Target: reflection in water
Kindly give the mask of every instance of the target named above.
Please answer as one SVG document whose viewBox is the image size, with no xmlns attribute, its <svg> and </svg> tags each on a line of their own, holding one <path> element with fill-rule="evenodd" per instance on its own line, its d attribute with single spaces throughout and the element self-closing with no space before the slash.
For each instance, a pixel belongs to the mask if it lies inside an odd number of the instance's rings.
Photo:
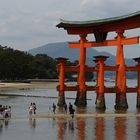
<svg viewBox="0 0 140 140">
<path fill-rule="evenodd" d="M 85 127 L 86 123 L 85 125 L 85 119 L 81 118 L 77 118 L 77 132 L 78 130 L 77 135 L 77 140 L 85 140 Z"/>
<path fill-rule="evenodd" d="M 125 140 L 126 138 L 126 118 L 125 117 L 121 118 L 123 117 L 120 118 L 118 117 L 114 119 L 114 124 L 115 136 L 115 140 L 119 140 L 117 139 L 121 140 Z"/>
<path fill-rule="evenodd" d="M 68 140 L 71 139 L 69 140 L 73 139 L 74 139 L 75 126 L 74 128 L 75 124 L 74 125 L 75 121 L 72 119 L 68 120 L 70 119 L 58 118 L 57 121 L 58 129 L 57 127 L 58 132 L 57 136 L 58 138 L 56 139 L 61 140 L 65 140 L 66 139 Z"/>
<path fill-rule="evenodd" d="M 104 136 L 104 131 L 105 133 L 104 128 L 104 118 L 96 118 L 95 125 L 95 138 L 98 140 L 104 140 L 105 139 Z"/>
<path fill-rule="evenodd" d="M 69 130 L 72 132 L 74 132 L 74 122 L 75 121 L 71 120 L 69 122 Z"/>
<path fill-rule="evenodd" d="M 127 138 L 140 140 L 139 139 L 140 137 L 140 120 L 138 117 L 135 122 L 135 118 L 118 117 L 114 118 L 106 118 L 101 117 L 97 118 L 80 118 L 70 119 L 60 118 L 56 119 L 57 127 L 57 139 L 60 140 L 65 140 L 65 139 L 69 140 L 73 139 L 74 140 L 85 140 L 89 139 L 102 140 L 110 139 L 117 140 L 126 140 Z M 129 120 L 129 124 L 128 122 Z M 131 135 L 132 134 L 134 135 Z"/>
<path fill-rule="evenodd" d="M 0 134 L 2 134 L 3 124 L 3 120 L 0 120 Z"/>
<path fill-rule="evenodd" d="M 77 135 L 77 140 L 85 140 L 85 125 L 86 127 L 85 119 L 83 118 L 77 118 L 76 123 L 77 121 L 77 132 L 78 130 Z M 86 110 L 87 112 L 86 108 L 77 108 L 77 113 L 82 114 L 86 114 Z"/>
<path fill-rule="evenodd" d="M 0 133 L 1 133 L 4 126 L 6 127 L 4 128 L 8 128 L 9 123 L 10 119 L 6 118 L 8 119 L 0 119 Z"/>
<path fill-rule="evenodd" d="M 62 118 L 58 118 L 57 124 L 58 126 L 58 133 L 57 137 L 58 135 L 58 140 L 63 140 L 64 138 L 65 132 L 67 128 L 67 124 L 66 120 Z"/>
<path fill-rule="evenodd" d="M 5 119 L 4 121 L 6 129 L 8 127 L 9 123 L 9 119 Z"/>
<path fill-rule="evenodd" d="M 36 128 L 36 119 L 29 118 L 29 123 L 31 127 L 32 128 Z"/>
<path fill-rule="evenodd" d="M 136 124 L 137 128 L 136 135 L 136 140 L 139 140 L 140 138 L 140 118 L 138 116 L 137 119 Z"/>
<path fill-rule="evenodd" d="M 66 140 L 73 139 L 74 139 L 74 137 L 75 133 L 76 134 L 76 138 L 75 139 L 77 140 L 85 140 L 85 119 L 83 118 L 84 119 L 79 118 L 75 119 L 67 119 L 59 118 L 57 119 L 58 131 L 58 140 L 63 140 L 68 139 Z M 75 128 L 76 125 L 76 130 Z"/>
</svg>

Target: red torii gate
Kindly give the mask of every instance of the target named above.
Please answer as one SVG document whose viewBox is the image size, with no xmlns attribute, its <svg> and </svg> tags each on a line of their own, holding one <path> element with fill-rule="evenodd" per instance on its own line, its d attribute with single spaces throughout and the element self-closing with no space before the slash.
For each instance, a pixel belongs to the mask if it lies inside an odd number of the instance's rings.
<svg viewBox="0 0 140 140">
<path fill-rule="evenodd" d="M 69 45 L 70 48 L 79 48 L 80 52 L 79 57 L 78 80 L 77 79 L 78 86 L 72 90 L 77 90 L 77 96 L 75 104 L 78 106 L 85 106 L 86 104 L 86 92 L 88 88 L 85 83 L 85 72 L 89 70 L 87 69 L 92 69 L 94 72 L 93 68 L 86 68 L 85 64 L 86 58 L 86 48 L 92 47 L 113 46 L 117 46 L 116 59 L 116 65 L 117 69 L 115 69 L 116 73 L 116 81 L 115 85 L 116 99 L 116 103 L 115 107 L 118 108 L 128 108 L 127 100 L 126 95 L 127 90 L 126 83 L 126 68 L 124 58 L 123 49 L 123 45 L 139 44 L 139 37 L 137 37 L 127 38 L 123 36 L 124 31 L 140 27 L 140 12 L 135 13 L 119 17 L 109 18 L 100 20 L 86 21 L 80 22 L 82 21 L 67 21 L 61 20 L 61 22 L 56 26 L 59 28 L 63 28 L 68 31 L 66 32 L 69 34 L 77 35 L 81 36 L 79 42 L 70 42 Z M 102 96 L 105 91 L 103 78 L 103 73 L 105 69 L 103 65 L 103 61 L 105 61 L 105 57 L 99 57 L 95 59 L 99 66 L 98 76 L 98 80 L 97 84 L 99 90 L 96 90 L 97 94 L 96 105 L 97 108 L 105 108 L 104 101 L 104 97 Z M 117 34 L 117 36 L 112 40 L 106 40 L 108 32 L 114 32 L 114 30 Z M 60 88 L 58 89 L 61 94 L 63 93 L 65 89 L 61 84 L 63 80 L 61 80 L 63 76 L 60 76 L 60 82 L 59 84 Z M 86 38 L 88 34 L 92 34 L 93 33 L 95 37 L 95 41 L 88 41 Z M 108 70 L 110 70 L 113 68 L 108 66 Z M 61 105 L 60 101 L 58 101 L 58 105 Z M 61 62 L 62 60 L 59 59 Z M 59 96 L 60 97 L 62 98 L 62 96 Z M 75 68 L 70 68 L 73 69 Z"/>
</svg>

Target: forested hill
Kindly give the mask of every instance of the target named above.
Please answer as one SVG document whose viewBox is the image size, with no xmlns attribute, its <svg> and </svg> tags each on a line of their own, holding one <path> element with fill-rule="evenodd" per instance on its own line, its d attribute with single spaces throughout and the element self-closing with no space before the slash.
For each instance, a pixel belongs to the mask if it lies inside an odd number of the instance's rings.
<svg viewBox="0 0 140 140">
<path fill-rule="evenodd" d="M 0 80 L 15 80 L 31 78 L 42 78 L 44 79 L 57 78 L 56 65 L 56 61 L 52 58 L 46 55 L 40 55 L 32 56 L 32 55 L 25 52 L 24 52 L 7 47 L 0 46 Z"/>
<path fill-rule="evenodd" d="M 74 61 L 80 59 L 78 58 L 79 56 L 79 49 L 77 48 L 72 49 L 68 47 L 68 46 L 67 42 L 59 42 L 57 43 L 51 43 L 32 49 L 31 48 L 28 52 L 33 55 L 35 55 L 39 53 L 40 54 L 46 54 L 53 58 L 60 57 L 66 57 L 70 59 L 70 61 Z M 102 55 L 109 56 L 109 57 L 106 62 L 106 64 L 111 65 L 115 65 L 116 57 L 113 55 L 109 53 L 104 51 L 105 52 L 100 52 L 95 49 L 91 48 L 88 48 L 86 51 L 86 64 L 92 66 L 93 66 L 93 56 Z M 125 61 L 126 65 L 130 66 L 135 65 L 135 62 L 131 59 L 125 59 Z"/>
<path fill-rule="evenodd" d="M 0 45 L 0 80 L 9 81 L 17 81 L 29 79 L 58 79 L 58 74 L 56 66 L 57 64 L 56 60 L 53 58 L 52 58 L 46 54 L 38 54 L 34 56 L 26 52 L 21 51 L 12 49 L 13 48 L 5 47 L 4 47 Z M 71 74 L 67 72 L 65 75 L 65 78 L 69 79 L 73 79 L 72 74 L 76 74 L 75 73 L 71 73 Z M 93 78 L 93 74 L 88 72 L 86 76 L 88 80 L 92 78 Z M 67 64 L 68 65 L 77 65 L 77 62 L 72 62 L 68 61 Z"/>
<path fill-rule="evenodd" d="M 32 79 L 36 79 L 34 78 L 43 79 L 54 79 L 58 78 L 58 75 L 56 67 L 56 60 L 48 55 L 48 54 L 38 54 L 34 55 L 34 56 L 26 52 L 21 51 L 12 49 L 13 48 L 5 47 L 4 47 L 0 45 L 0 80 L 15 80 Z M 70 79 L 72 79 L 74 74 L 76 73 L 70 73 L 72 74 L 66 73 L 65 78 Z M 87 73 L 86 78 L 89 80 L 93 78 L 93 74 L 91 73 Z M 77 65 L 76 61 L 72 62 L 68 61 L 70 62 L 67 62 L 67 65 Z M 90 62 L 91 62 L 93 58 L 92 59 L 90 58 L 88 62 L 91 64 Z M 59 48 L 58 52 L 62 52 L 61 48 L 60 50 Z M 61 55 L 54 57 L 62 57 Z M 67 54 L 66 51 L 65 54 Z M 43 52 L 45 53 L 45 51 Z M 40 51 L 39 53 L 41 53 Z M 51 51 L 51 48 L 50 49 Z"/>
</svg>

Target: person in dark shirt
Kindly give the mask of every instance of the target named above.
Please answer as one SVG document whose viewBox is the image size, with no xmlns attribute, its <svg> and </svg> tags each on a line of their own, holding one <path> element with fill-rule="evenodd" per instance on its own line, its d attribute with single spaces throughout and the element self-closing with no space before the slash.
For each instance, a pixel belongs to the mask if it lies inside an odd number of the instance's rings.
<svg viewBox="0 0 140 140">
<path fill-rule="evenodd" d="M 69 101 L 69 112 L 71 112 L 71 110 L 73 107 L 71 103 Z"/>
<path fill-rule="evenodd" d="M 74 113 L 75 111 L 71 103 L 69 103 L 69 112 L 73 120 L 74 116 Z"/>
<path fill-rule="evenodd" d="M 56 107 L 56 106 L 53 102 L 53 112 L 55 115 Z"/>
<path fill-rule="evenodd" d="M 65 102 L 64 107 L 64 109 L 67 114 L 67 104 Z"/>
</svg>

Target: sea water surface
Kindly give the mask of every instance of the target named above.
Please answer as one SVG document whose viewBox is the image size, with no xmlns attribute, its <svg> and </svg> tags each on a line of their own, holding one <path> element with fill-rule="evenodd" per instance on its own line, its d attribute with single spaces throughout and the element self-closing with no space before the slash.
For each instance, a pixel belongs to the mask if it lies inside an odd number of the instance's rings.
<svg viewBox="0 0 140 140">
<path fill-rule="evenodd" d="M 43 118 L 29 119 L 28 112 L 28 108 L 31 102 L 35 102 L 37 106 L 37 114 L 52 114 L 52 106 L 53 102 L 57 104 L 57 98 L 44 98 L 47 97 L 57 97 L 58 93 L 55 89 L 46 89 L 31 89 L 19 90 L 5 91 L 1 91 L 1 93 L 10 94 L 30 95 L 39 96 L 43 97 L 32 97 L 24 96 L 26 97 L 15 96 L 11 96 L 0 99 L 0 104 L 4 105 L 8 105 L 12 106 L 12 119 L 0 120 L 0 140 L 140 140 L 140 118 L 134 117 L 120 117 L 88 118 L 76 118 L 72 119 L 68 118 Z M 88 100 L 87 103 L 87 108 L 79 109 L 74 106 L 76 113 L 93 113 L 97 112 L 95 109 L 95 102 L 96 94 L 93 92 L 88 92 L 87 95 Z M 115 94 L 105 94 L 106 105 L 106 109 L 105 113 L 115 113 L 114 107 L 115 99 Z M 125 113 L 138 113 L 136 107 L 136 93 L 131 94 L 127 94 L 127 99 L 129 107 L 128 111 Z M 71 98 L 66 100 L 67 103 L 72 102 L 70 103 L 74 104 L 74 99 L 71 99 L 76 97 L 76 92 L 66 92 L 66 96 Z M 137 80 L 128 80 L 127 83 L 128 86 L 136 86 Z M 106 86 L 112 86 L 115 84 L 112 82 L 106 82 Z M 58 108 L 57 111 L 59 113 L 66 113 L 60 111 Z M 74 84 L 73 82 L 68 84 Z M 87 83 L 90 84 L 95 84 L 93 83 Z"/>
</svg>

